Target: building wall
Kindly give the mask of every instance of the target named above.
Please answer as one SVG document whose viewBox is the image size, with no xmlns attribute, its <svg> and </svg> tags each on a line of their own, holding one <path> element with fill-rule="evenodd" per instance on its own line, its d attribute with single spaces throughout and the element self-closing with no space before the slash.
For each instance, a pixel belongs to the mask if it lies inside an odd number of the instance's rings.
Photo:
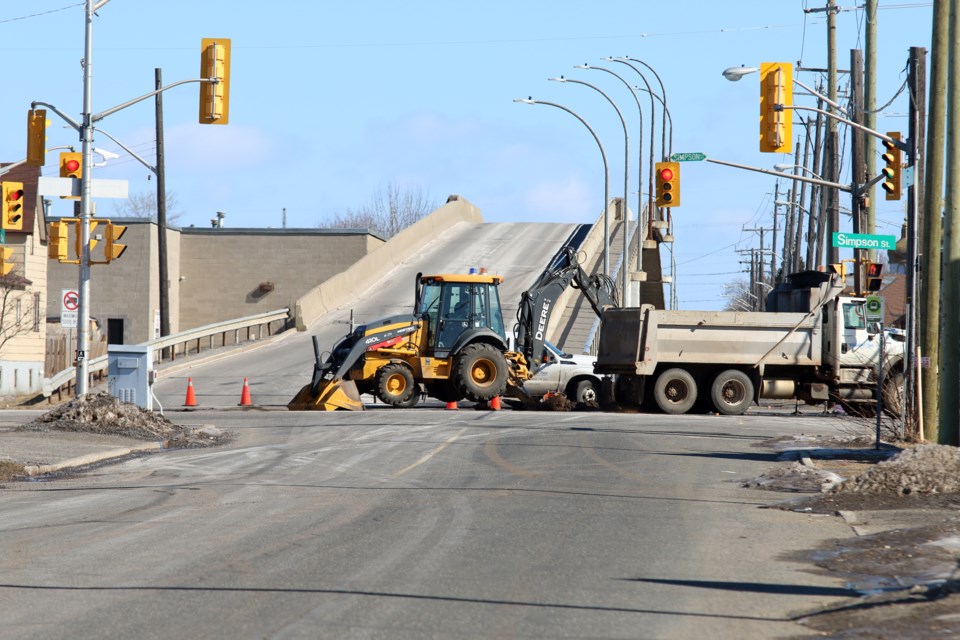
<svg viewBox="0 0 960 640">
<path fill-rule="evenodd" d="M 345 269 L 384 242 L 363 230 L 190 228 L 167 228 L 168 295 L 171 333 L 293 305 L 298 298 L 321 282 Z M 126 252 L 111 264 L 91 266 L 90 295 L 90 313 L 105 333 L 110 319 L 123 320 L 125 344 L 138 344 L 155 338 L 155 318 L 159 308 L 159 265 L 156 224 L 149 220 L 112 218 L 113 222 L 126 225 L 127 230 L 121 241 L 128 246 Z M 60 289 L 76 289 L 78 285 L 78 266 L 50 261 L 49 266 L 48 298 L 45 316 L 53 322 L 60 321 Z M 102 259 L 102 244 L 93 249 L 94 259 Z M 274 290 L 266 291 L 260 283 L 270 283 Z"/>
<path fill-rule="evenodd" d="M 31 216 L 27 219 L 34 225 L 33 233 L 7 232 L 6 246 L 14 248 L 13 261 L 16 265 L 8 277 L 10 282 L 20 282 L 19 286 L 0 287 L 0 295 L 5 295 L 2 313 L 3 334 L 0 349 L 0 395 L 6 396 L 38 392 L 42 390 L 43 377 L 52 373 L 44 371 L 46 328 L 44 313 L 47 284 L 46 271 L 47 249 L 41 242 L 38 231 L 43 219 L 39 216 Z"/>
<path fill-rule="evenodd" d="M 186 228 L 181 230 L 180 320 L 182 329 L 193 328 L 214 322 L 294 306 L 297 300 L 309 290 L 352 265 L 384 242 L 363 230 Z"/>
</svg>

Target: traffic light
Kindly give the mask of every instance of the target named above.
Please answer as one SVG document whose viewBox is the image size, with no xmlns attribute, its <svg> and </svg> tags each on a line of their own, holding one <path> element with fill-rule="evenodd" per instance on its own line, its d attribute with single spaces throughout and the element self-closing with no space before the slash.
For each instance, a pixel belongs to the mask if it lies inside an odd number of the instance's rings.
<svg viewBox="0 0 960 640">
<path fill-rule="evenodd" d="M 42 109 L 31 109 L 28 111 L 27 134 L 27 159 L 26 164 L 29 166 L 42 167 L 45 163 L 45 158 L 46 146 L 45 135 L 47 122 L 46 119 L 46 110 Z"/>
<path fill-rule="evenodd" d="M 201 45 L 201 60 L 200 77 L 204 79 L 217 78 L 215 82 L 201 81 L 200 86 L 199 115 L 199 124 L 227 124 L 229 117 L 230 61 L 231 39 L 203 38 Z"/>
<path fill-rule="evenodd" d="M 63 220 L 50 222 L 48 226 L 48 258 L 52 259 L 56 259 L 61 262 L 68 260 L 69 223 Z"/>
<path fill-rule="evenodd" d="M 74 219 L 75 233 L 75 237 L 74 246 L 77 259 L 81 261 L 83 257 L 82 250 L 82 219 Z M 91 256 L 98 241 L 94 236 L 94 232 L 100 221 L 90 220 L 89 225 L 89 247 Z"/>
<path fill-rule="evenodd" d="M 675 207 L 680 205 L 680 171 L 678 162 L 658 162 L 655 167 L 656 179 L 656 207 Z"/>
<path fill-rule="evenodd" d="M 760 152 L 791 153 L 792 113 L 791 109 L 777 110 L 775 105 L 792 106 L 792 63 L 762 63 L 760 67 Z"/>
<path fill-rule="evenodd" d="M 82 178 L 82 173 L 83 169 L 82 162 L 82 154 L 78 152 L 60 152 L 60 178 Z"/>
<path fill-rule="evenodd" d="M 0 246 L 0 276 L 5 276 L 10 273 L 14 266 L 12 259 L 14 250 L 12 247 Z"/>
<path fill-rule="evenodd" d="M 882 143 L 886 150 L 882 157 L 886 165 L 882 170 L 884 180 L 881 186 L 886 193 L 885 196 L 886 200 L 901 200 L 901 174 L 902 170 L 901 149 L 896 143 L 885 140 Z M 901 138 L 900 132 L 888 132 L 887 136 L 899 142 Z"/>
<path fill-rule="evenodd" d="M 19 231 L 23 230 L 23 209 L 24 195 L 23 184 L 19 182 L 2 182 L 0 185 L 0 192 L 2 192 L 2 220 L 0 220 L 0 225 L 4 230 Z"/>
<path fill-rule="evenodd" d="M 827 265 L 829 273 L 832 273 L 840 276 L 841 279 L 845 279 L 847 275 L 846 265 L 842 262 L 838 263 L 832 263 Z"/>
<path fill-rule="evenodd" d="M 126 251 L 127 245 L 116 242 L 122 238 L 128 227 L 122 225 L 117 225 L 107 220 L 105 227 L 105 249 L 104 254 L 107 263 L 119 258 Z"/>
<path fill-rule="evenodd" d="M 866 265 L 867 269 L 866 290 L 872 292 L 880 291 L 882 284 L 882 275 L 883 263 L 867 262 Z"/>
</svg>

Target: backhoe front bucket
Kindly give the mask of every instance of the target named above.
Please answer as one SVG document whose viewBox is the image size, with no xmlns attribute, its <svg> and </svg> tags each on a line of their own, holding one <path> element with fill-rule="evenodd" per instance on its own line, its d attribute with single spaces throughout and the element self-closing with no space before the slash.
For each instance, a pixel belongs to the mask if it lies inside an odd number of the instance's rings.
<svg viewBox="0 0 960 640">
<path fill-rule="evenodd" d="M 356 384 L 351 380 L 339 380 L 328 382 L 322 382 L 317 393 L 313 394 L 311 390 L 312 385 L 308 384 L 302 388 L 292 401 L 288 405 L 289 410 L 313 410 L 328 411 L 343 410 L 360 411 L 364 410 Z"/>
</svg>

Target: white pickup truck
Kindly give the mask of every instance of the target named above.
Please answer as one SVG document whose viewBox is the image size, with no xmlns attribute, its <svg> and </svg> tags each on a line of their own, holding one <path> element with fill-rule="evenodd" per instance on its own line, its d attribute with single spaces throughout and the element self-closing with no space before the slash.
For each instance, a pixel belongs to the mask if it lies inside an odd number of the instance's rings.
<svg viewBox="0 0 960 640">
<path fill-rule="evenodd" d="M 548 393 L 562 393 L 579 407 L 597 407 L 601 379 L 594 371 L 595 356 L 565 353 L 555 345 L 545 340 L 542 359 L 536 372 L 530 379 L 524 382 L 524 389 L 532 396 L 543 396 Z"/>
</svg>

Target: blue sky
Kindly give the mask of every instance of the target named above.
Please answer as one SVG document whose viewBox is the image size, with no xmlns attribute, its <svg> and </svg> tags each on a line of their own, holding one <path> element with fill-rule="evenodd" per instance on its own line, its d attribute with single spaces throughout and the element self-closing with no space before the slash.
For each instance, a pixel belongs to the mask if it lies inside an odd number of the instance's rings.
<svg viewBox="0 0 960 640">
<path fill-rule="evenodd" d="M 604 198 L 602 165 L 596 143 L 582 124 L 556 108 L 513 103 L 523 96 L 560 103 L 582 115 L 600 135 L 610 162 L 612 196 L 623 194 L 624 137 L 618 115 L 600 94 L 584 86 L 546 81 L 559 74 L 598 85 L 624 112 L 631 135 L 630 206 L 636 206 L 639 117 L 633 95 L 616 78 L 599 71 L 573 69 L 576 64 L 604 65 L 637 85 L 641 78 L 623 64 L 602 62 L 604 56 L 628 55 L 651 64 L 663 79 L 674 127 L 673 151 L 702 151 L 712 157 L 767 168 L 786 158 L 758 152 L 758 75 L 733 83 L 720 76 L 727 66 L 784 60 L 817 69 L 827 66 L 825 14 L 803 12 L 818 5 L 809 1 L 771 0 L 573 3 L 565 0 L 461 3 L 427 1 L 385 2 L 191 0 L 113 0 L 100 9 L 93 28 L 93 111 L 98 112 L 153 90 L 154 68 L 161 67 L 165 84 L 198 76 L 201 37 L 232 38 L 230 125 L 202 126 L 197 123 L 197 84 L 172 89 L 164 95 L 167 188 L 178 197 L 181 225 L 208 226 L 218 210 L 226 213 L 226 227 L 281 227 L 284 207 L 288 227 L 317 228 L 334 215 L 364 205 L 378 187 L 392 184 L 426 193 L 439 204 L 455 192 L 480 207 L 487 221 L 593 222 Z M 673 210 L 680 308 L 721 308 L 723 285 L 742 277 L 739 251 L 759 246 L 757 234 L 742 229 L 772 226 L 774 178 L 708 163 L 684 163 L 682 177 L 682 206 Z M 52 103 L 79 121 L 82 109 L 83 3 L 66 0 L 0 1 L 0 51 L 9 74 L 0 98 L 0 161 L 16 161 L 25 155 L 25 114 L 32 100 Z M 909 46 L 929 47 L 932 2 L 880 2 L 877 104 L 885 104 L 902 85 Z M 154 162 L 154 113 L 152 99 L 111 115 L 98 125 L 149 161 Z M 96 170 L 95 178 L 129 179 L 132 194 L 155 191 L 149 172 L 105 136 L 98 136 L 94 145 L 122 155 Z M 839 67 L 848 69 L 850 48 L 863 48 L 864 14 L 851 3 L 840 2 L 837 33 Z M 907 97 L 901 94 L 877 119 L 880 131 L 907 130 Z M 880 233 L 898 234 L 905 204 L 879 198 Z M 77 135 L 52 115 L 47 146 L 78 144 Z M 56 152 L 50 154 L 43 175 L 56 175 Z M 811 86 L 819 81 L 816 73 L 798 73 L 797 78 Z M 52 213 L 69 216 L 68 207 L 57 199 Z M 643 158 L 646 163 L 650 120 L 645 120 Z M 102 200 L 99 215 L 109 214 L 114 204 Z M 796 103 L 814 106 L 812 98 L 799 96 Z"/>
</svg>

